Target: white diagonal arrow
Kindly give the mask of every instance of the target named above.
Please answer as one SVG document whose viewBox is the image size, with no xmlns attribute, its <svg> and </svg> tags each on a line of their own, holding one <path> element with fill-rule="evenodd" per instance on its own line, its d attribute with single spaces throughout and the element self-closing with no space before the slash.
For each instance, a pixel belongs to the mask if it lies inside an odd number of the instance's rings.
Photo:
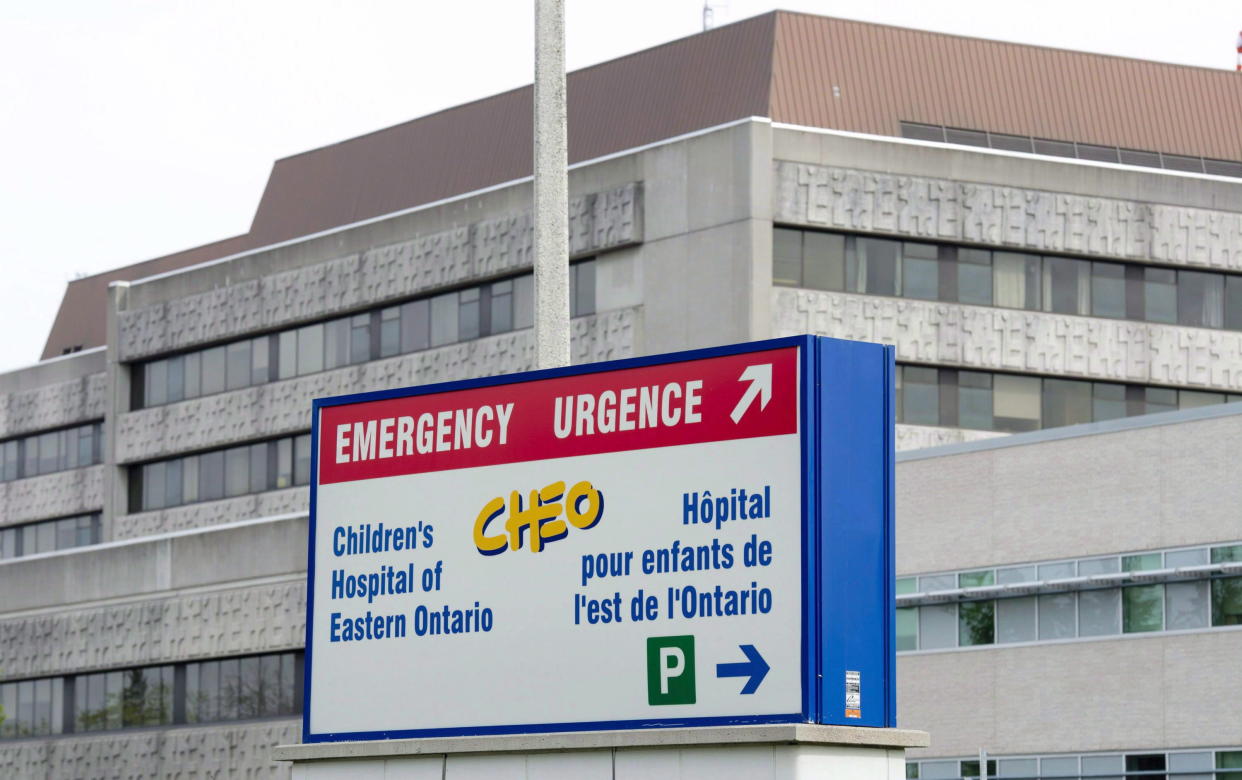
<svg viewBox="0 0 1242 780">
<path fill-rule="evenodd" d="M 750 381 L 750 385 L 731 413 L 731 418 L 736 425 L 747 411 L 756 397 L 760 396 L 760 410 L 765 409 L 772 397 L 772 363 L 748 366 L 739 377 L 739 381 Z"/>
</svg>

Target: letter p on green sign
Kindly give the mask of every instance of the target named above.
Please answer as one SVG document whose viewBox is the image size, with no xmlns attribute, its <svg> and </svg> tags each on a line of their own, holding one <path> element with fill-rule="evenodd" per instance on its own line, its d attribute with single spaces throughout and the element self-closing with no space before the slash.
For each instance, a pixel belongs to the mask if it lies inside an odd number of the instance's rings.
<svg viewBox="0 0 1242 780">
<path fill-rule="evenodd" d="M 696 700 L 694 642 L 693 634 L 680 636 L 652 637 L 647 639 L 647 676 L 649 705 L 693 704 Z"/>
</svg>

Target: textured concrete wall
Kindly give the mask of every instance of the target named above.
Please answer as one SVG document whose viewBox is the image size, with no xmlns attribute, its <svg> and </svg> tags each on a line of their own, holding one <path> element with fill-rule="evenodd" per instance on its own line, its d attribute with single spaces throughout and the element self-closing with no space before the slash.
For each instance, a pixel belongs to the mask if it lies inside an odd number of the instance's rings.
<svg viewBox="0 0 1242 780">
<path fill-rule="evenodd" d="M 294 580 L 195 593 L 159 593 L 153 598 L 0 619 L 0 646 L 3 650 L 2 680 L 238 654 L 300 649 L 305 641 L 305 581 L 301 575 Z"/>
<path fill-rule="evenodd" d="M 1238 478 L 1237 454 L 1242 445 L 1242 414 L 1012 446 L 1013 437 L 981 451 L 906 460 L 897 464 L 897 572 L 918 573 L 1239 540 L 1242 536 L 1238 507 L 1242 505 L 1242 482 Z"/>
<path fill-rule="evenodd" d="M 249 519 L 269 517 L 309 511 L 309 491 L 307 487 L 296 487 L 220 500 L 191 504 L 167 509 L 116 516 L 113 522 L 113 541 L 120 541 L 163 533 L 215 526 Z"/>
<path fill-rule="evenodd" d="M 318 397 L 518 372 L 534 368 L 533 331 L 528 329 L 273 383 L 123 414 L 118 418 L 116 449 L 118 463 L 155 459 L 183 452 L 309 430 L 311 401 Z M 572 320 L 574 363 L 590 362 L 634 356 L 637 330 L 635 309 L 624 309 Z"/>
<path fill-rule="evenodd" d="M 933 746 L 911 751 L 911 757 L 977 755 L 981 748 L 994 755 L 1238 745 L 1242 715 L 1242 676 L 1235 673 L 1242 650 L 1242 631 L 1210 632 L 899 656 L 899 727 L 929 730 Z"/>
<path fill-rule="evenodd" d="M 519 213 L 437 232 L 315 264 L 226 285 L 119 313 L 119 358 L 127 361 L 375 305 L 490 276 L 530 269 L 532 260 L 530 212 Z M 571 254 L 578 256 L 642 241 L 641 186 L 633 183 L 611 190 L 574 199 L 570 207 Z"/>
<path fill-rule="evenodd" d="M 35 477 L 0 483 L 0 526 L 9 525 L 101 510 L 103 503 L 103 465 L 68 470 Z"/>
<path fill-rule="evenodd" d="M 270 761 L 271 747 L 297 741 L 300 737 L 300 721 L 283 719 L 234 725 L 121 732 L 103 735 L 0 742 L 0 778 L 54 780 L 61 778 L 107 778 L 111 780 L 202 780 L 229 778 L 276 780 L 290 777 L 290 764 Z"/>
<path fill-rule="evenodd" d="M 774 219 L 779 222 L 934 239 L 961 241 L 1049 252 L 1079 254 L 1242 271 L 1242 213 L 1045 191 L 1006 186 L 780 161 L 775 161 Z"/>
<path fill-rule="evenodd" d="M 786 288 L 773 288 L 774 335 L 813 334 L 896 345 L 898 360 L 978 369 L 1036 373 L 1122 382 L 1173 385 L 1210 390 L 1242 391 L 1242 333 L 956 304 Z"/>
<path fill-rule="evenodd" d="M 102 372 L 26 390 L 0 394 L 0 439 L 102 419 L 105 413 L 106 379 Z"/>
</svg>

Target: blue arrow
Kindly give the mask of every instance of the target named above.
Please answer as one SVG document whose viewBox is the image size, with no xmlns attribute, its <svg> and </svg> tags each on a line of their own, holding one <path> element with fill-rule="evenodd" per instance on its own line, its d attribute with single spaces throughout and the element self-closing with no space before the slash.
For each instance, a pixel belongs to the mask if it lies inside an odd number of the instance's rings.
<svg viewBox="0 0 1242 780">
<path fill-rule="evenodd" d="M 742 662 L 716 664 L 716 675 L 721 678 L 730 677 L 750 677 L 740 692 L 744 695 L 754 694 L 766 676 L 770 668 L 761 655 L 752 644 L 738 645 L 749 660 Z"/>
</svg>

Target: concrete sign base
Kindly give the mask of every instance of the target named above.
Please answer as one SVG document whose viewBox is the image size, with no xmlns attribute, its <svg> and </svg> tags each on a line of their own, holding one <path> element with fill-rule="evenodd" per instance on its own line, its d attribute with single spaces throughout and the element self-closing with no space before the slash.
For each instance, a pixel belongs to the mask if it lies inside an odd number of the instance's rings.
<svg viewBox="0 0 1242 780">
<path fill-rule="evenodd" d="M 905 780 L 905 748 L 928 746 L 928 733 L 914 730 L 802 724 L 784 724 L 464 737 L 305 744 L 276 747 L 273 758 L 293 762 L 293 780 L 382 780 L 396 777 L 459 780 L 490 778 L 617 780 L 664 778 L 675 780 L 745 778 L 757 780 L 803 780 L 830 777 L 834 780 Z"/>
</svg>

